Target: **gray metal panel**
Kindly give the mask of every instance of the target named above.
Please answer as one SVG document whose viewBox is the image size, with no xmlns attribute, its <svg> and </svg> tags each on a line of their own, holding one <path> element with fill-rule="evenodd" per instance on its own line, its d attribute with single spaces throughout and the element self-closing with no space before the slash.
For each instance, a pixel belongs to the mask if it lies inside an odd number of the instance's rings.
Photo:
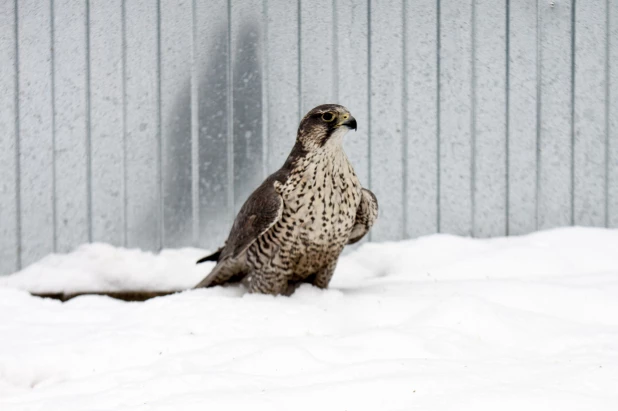
<svg viewBox="0 0 618 411">
<path fill-rule="evenodd" d="M 508 233 L 515 236 L 536 230 L 537 190 L 537 72 L 537 0 L 510 1 L 509 18 L 509 57 L 508 152 Z"/>
<path fill-rule="evenodd" d="M 55 189 L 54 197 L 56 204 L 56 248 L 58 252 L 68 252 L 78 245 L 88 242 L 90 225 L 89 217 L 89 140 L 87 112 L 87 11 L 85 2 L 76 3 L 70 0 L 54 0 L 53 18 L 54 36 L 53 40 L 54 64 L 54 119 Z"/>
<path fill-rule="evenodd" d="M 54 251 L 54 227 L 53 118 L 51 32 L 51 13 L 49 1 L 31 0 L 18 1 L 19 83 L 19 108 L 20 164 L 21 244 L 22 250 L 21 263 L 25 266 Z"/>
<path fill-rule="evenodd" d="M 606 40 L 608 43 L 608 60 L 609 77 L 607 106 L 608 122 L 608 146 L 607 151 L 608 165 L 608 227 L 618 228 L 618 2 L 609 0 L 608 21 L 609 25 L 608 36 Z"/>
<path fill-rule="evenodd" d="M 407 215 L 406 236 L 415 237 L 436 232 L 438 228 L 438 211 L 437 207 L 438 185 L 438 134 L 437 113 L 438 109 L 437 26 L 437 2 L 433 0 L 426 0 L 408 4 L 406 12 L 406 26 L 405 41 L 406 45 L 407 97 L 407 175 L 406 188 L 407 198 L 404 198 Z"/>
<path fill-rule="evenodd" d="M 214 250 L 223 243 L 231 226 L 231 209 L 230 194 L 233 189 L 228 183 L 231 176 L 231 164 L 227 163 L 232 154 L 228 152 L 228 122 L 231 116 L 229 109 L 229 92 L 228 83 L 229 71 L 228 12 L 226 0 L 220 0 L 207 4 L 196 1 L 195 18 L 196 39 L 195 50 L 196 56 L 197 96 L 199 131 L 198 152 L 199 168 L 199 246 Z"/>
<path fill-rule="evenodd" d="M 89 4 L 90 74 L 90 123 L 91 145 L 92 240 L 120 245 L 125 245 L 125 195 L 124 129 L 123 106 L 123 43 L 122 0 L 91 0 Z"/>
<path fill-rule="evenodd" d="M 15 272 L 19 267 L 18 246 L 19 242 L 17 198 L 17 169 L 16 158 L 18 143 L 18 137 L 16 127 L 16 83 L 17 79 L 16 66 L 16 40 L 15 31 L 16 15 L 13 1 L 4 1 L 0 7 L 0 62 L 0 115 L 0 167 L 0 218 L 0 275 Z"/>
<path fill-rule="evenodd" d="M 486 0 L 353 1 L 213 0 L 201 2 L 187 0 L 83 2 L 0 1 L 0 122 L 0 175 L 0 272 L 9 272 L 54 250 L 66 251 L 89 239 L 149 249 L 195 244 L 213 249 L 226 238 L 236 209 L 267 174 L 280 167 L 293 145 L 299 118 L 315 105 L 331 101 L 346 105 L 359 120 L 360 130 L 347 136 L 344 147 L 364 185 L 371 185 L 381 201 L 380 219 L 373 232 L 373 239 L 388 240 L 440 231 L 479 235 L 522 234 L 536 229 L 571 224 L 618 226 L 618 40 L 618 3 L 609 0 L 540 2 L 533 0 L 490 2 Z"/>
<path fill-rule="evenodd" d="M 380 210 L 379 218 L 372 230 L 372 240 L 381 241 L 402 239 L 405 226 L 403 204 L 404 173 L 403 116 L 404 63 L 403 58 L 403 2 L 371 1 L 370 20 L 370 77 L 371 106 L 370 115 L 371 127 L 370 188 L 378 198 Z"/>
<path fill-rule="evenodd" d="M 126 47 L 125 51 L 126 67 L 125 91 L 126 107 L 126 164 L 127 242 L 127 246 L 153 250 L 159 249 L 161 245 L 161 223 L 160 151 L 159 69 L 158 48 L 158 9 L 152 6 L 152 2 L 144 0 L 125 1 Z"/>
<path fill-rule="evenodd" d="M 161 0 L 160 5 L 160 28 L 161 54 L 160 58 L 161 92 L 162 174 L 163 216 L 163 248 L 191 246 L 193 236 L 192 225 L 192 177 L 191 92 L 192 38 L 192 2 L 187 0 Z"/>
<path fill-rule="evenodd" d="M 219 0 L 215 3 L 207 5 L 200 2 L 196 3 L 196 68 L 198 80 L 198 95 L 199 147 L 198 151 L 199 165 L 199 246 L 214 249 L 223 243 L 231 226 L 231 213 L 227 210 L 233 206 L 228 203 L 229 194 L 233 188 L 228 185 L 231 163 L 228 167 L 228 121 L 231 115 L 229 111 L 228 75 L 229 71 L 228 34 L 228 12 L 226 0 Z"/>
<path fill-rule="evenodd" d="M 334 101 L 347 107 L 358 122 L 358 130 L 347 134 L 344 141 L 344 148 L 363 186 L 369 186 L 369 142 L 368 133 L 369 129 L 368 56 L 368 12 L 367 1 L 341 0 L 336 0 L 334 4 L 336 8 L 334 17 L 335 37 L 336 66 L 338 83 L 336 87 L 338 95 L 334 97 Z"/>
<path fill-rule="evenodd" d="M 606 113 L 605 108 L 606 86 L 606 23 L 606 0 L 588 0 L 576 2 L 575 19 L 575 84 L 574 129 L 574 221 L 575 225 L 605 226 L 606 222 L 606 174 Z"/>
<path fill-rule="evenodd" d="M 472 26 L 472 0 L 441 0 L 440 21 L 440 146 L 440 224 L 439 231 L 463 235 L 470 235 L 472 230 L 472 197 L 471 186 L 472 146 L 471 142 L 472 96 Z"/>
<path fill-rule="evenodd" d="M 298 11 L 299 3 L 287 0 L 267 0 L 268 9 L 265 46 L 267 73 L 266 80 L 268 104 L 265 108 L 267 121 L 267 170 L 269 174 L 280 168 L 289 154 L 294 144 L 300 116 L 299 109 L 299 88 Z"/>
<path fill-rule="evenodd" d="M 552 7 L 549 2 L 539 2 L 540 23 L 541 87 L 541 117 L 539 173 L 538 223 L 540 230 L 558 226 L 570 225 L 572 221 L 572 108 L 572 81 L 571 72 L 572 68 L 571 37 L 571 2 L 558 2 Z"/>
<path fill-rule="evenodd" d="M 234 199 L 234 210 L 237 212 L 248 197 L 259 185 L 264 180 L 263 145 L 262 101 L 263 43 L 263 8 L 261 0 L 252 0 L 240 2 L 233 2 L 231 8 L 231 32 L 233 107 Z"/>
<path fill-rule="evenodd" d="M 333 42 L 334 33 L 333 28 L 333 4 L 331 0 L 299 0 L 301 9 L 300 36 L 301 97 L 300 117 L 304 116 L 309 110 L 318 105 L 328 103 L 335 103 L 334 99 L 337 94 L 337 85 L 335 61 L 334 55 L 335 49 Z"/>
<path fill-rule="evenodd" d="M 474 14 L 474 81 L 473 85 L 475 112 L 473 135 L 474 143 L 474 177 L 473 236 L 478 237 L 501 236 L 506 234 L 507 223 L 506 208 L 507 199 L 506 194 L 507 187 L 506 156 L 506 1 L 484 0 L 476 0 Z"/>
</svg>

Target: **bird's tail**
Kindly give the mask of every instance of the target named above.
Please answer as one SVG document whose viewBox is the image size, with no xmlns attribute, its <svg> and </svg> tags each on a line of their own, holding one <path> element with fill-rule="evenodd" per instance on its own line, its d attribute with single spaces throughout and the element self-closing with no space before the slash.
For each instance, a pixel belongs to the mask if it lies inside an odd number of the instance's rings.
<svg viewBox="0 0 618 411">
<path fill-rule="evenodd" d="M 237 260 L 229 259 L 224 259 L 223 261 L 219 261 L 209 274 L 198 284 L 193 288 L 205 288 L 212 287 L 229 283 L 235 283 L 241 281 L 246 274 L 247 274 L 242 263 Z"/>
<path fill-rule="evenodd" d="M 208 261 L 213 261 L 218 262 L 221 254 L 222 248 L 220 248 L 215 252 L 198 260 L 195 264 L 199 264 Z"/>
</svg>

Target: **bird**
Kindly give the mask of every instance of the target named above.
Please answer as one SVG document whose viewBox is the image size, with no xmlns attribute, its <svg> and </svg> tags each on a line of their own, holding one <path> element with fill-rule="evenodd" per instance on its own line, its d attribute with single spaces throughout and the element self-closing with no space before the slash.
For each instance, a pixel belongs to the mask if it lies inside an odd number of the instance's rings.
<svg viewBox="0 0 618 411">
<path fill-rule="evenodd" d="M 300 121 L 294 146 L 282 167 L 267 178 L 248 198 L 236 216 L 227 239 L 217 251 L 197 261 L 197 265 L 207 261 L 217 262 L 212 271 L 194 288 L 204 288 L 242 282 L 250 293 L 289 295 L 302 283 L 308 283 L 323 289 L 328 287 L 335 270 L 338 259 L 345 246 L 356 243 L 366 235 L 378 218 L 378 200 L 370 190 L 363 188 L 343 148 L 343 137 L 351 130 L 357 130 L 357 122 L 346 107 L 336 104 L 323 104 L 312 109 Z"/>
</svg>

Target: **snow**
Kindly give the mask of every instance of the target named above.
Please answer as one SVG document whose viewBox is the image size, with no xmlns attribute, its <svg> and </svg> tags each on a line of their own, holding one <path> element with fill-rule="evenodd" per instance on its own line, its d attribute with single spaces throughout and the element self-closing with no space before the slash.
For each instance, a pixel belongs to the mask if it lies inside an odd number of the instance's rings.
<svg viewBox="0 0 618 411">
<path fill-rule="evenodd" d="M 70 254 L 52 254 L 11 276 L 0 277 L 0 286 L 12 287 L 39 293 L 68 292 L 139 290 L 160 291 L 188 289 L 196 285 L 212 267 L 212 262 L 196 266 L 195 261 L 209 253 L 199 249 L 169 249 L 156 254 L 135 249 L 117 248 L 107 244 L 95 243 L 83 245 Z"/>
<path fill-rule="evenodd" d="M 65 303 L 33 297 L 24 291 L 91 291 L 133 289 L 185 289 L 198 282 L 211 266 L 193 264 L 205 251 L 193 249 L 167 250 L 158 255 L 101 244 L 84 245 L 68 255 L 51 255 L 16 274 L 0 279 L 0 410 L 12 410 L 454 410 L 618 410 L 618 230 L 575 227 L 552 230 L 519 237 L 484 240 L 438 235 L 394 243 L 368 243 L 342 257 L 330 288 L 322 291 L 305 284 L 291 297 L 252 295 L 239 286 L 188 291 L 139 303 L 128 303 L 101 296 L 81 296 Z"/>
</svg>

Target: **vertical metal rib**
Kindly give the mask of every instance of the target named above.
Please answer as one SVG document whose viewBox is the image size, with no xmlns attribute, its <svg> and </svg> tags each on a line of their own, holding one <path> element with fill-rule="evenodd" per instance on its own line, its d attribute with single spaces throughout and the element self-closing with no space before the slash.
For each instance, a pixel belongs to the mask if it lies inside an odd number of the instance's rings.
<svg viewBox="0 0 618 411">
<path fill-rule="evenodd" d="M 367 33 L 367 62 L 368 100 L 368 182 L 369 188 L 372 188 L 372 176 L 371 157 L 372 149 L 371 151 L 372 129 L 372 115 L 371 111 L 372 107 L 371 91 L 372 83 L 371 79 L 372 75 L 371 39 L 371 0 L 367 0 L 367 22 L 368 26 Z"/>
<path fill-rule="evenodd" d="M 371 79 L 372 75 L 371 41 L 371 0 L 367 0 L 367 58 L 367 77 L 368 85 L 367 89 L 368 97 L 368 110 L 367 112 L 368 124 L 368 185 L 371 190 L 373 184 L 372 177 L 372 152 L 371 148 L 372 136 L 372 103 L 371 94 L 372 83 Z M 372 241 L 373 235 L 371 230 L 369 233 L 369 241 Z"/>
<path fill-rule="evenodd" d="M 231 0 L 228 0 L 227 4 L 228 20 L 227 44 L 228 48 L 227 52 L 228 68 L 227 88 L 228 94 L 227 133 L 227 166 L 228 180 L 227 178 L 228 187 L 227 191 L 228 197 L 228 217 L 230 221 L 233 221 L 235 215 L 234 192 L 234 146 L 233 123 L 233 79 L 232 56 L 232 19 Z"/>
<path fill-rule="evenodd" d="M 506 48 L 505 71 L 505 163 L 505 231 L 505 235 L 509 235 L 510 198 L 510 0 L 505 0 L 506 11 L 505 16 L 506 20 L 505 25 L 505 44 Z"/>
<path fill-rule="evenodd" d="M 571 195 L 570 202 L 570 224 L 575 225 L 575 70 L 576 48 L 575 40 L 576 32 L 576 0 L 572 0 L 571 21 L 571 97 L 571 116 L 570 121 L 571 143 L 570 162 Z"/>
<path fill-rule="evenodd" d="M 333 64 L 332 79 L 334 99 L 334 103 L 340 104 L 339 99 L 339 86 L 338 81 L 339 69 L 338 46 L 338 33 L 337 4 L 337 0 L 332 0 L 332 45 L 333 43 L 332 54 Z"/>
<path fill-rule="evenodd" d="M 121 4 L 121 33 L 122 51 L 121 55 L 122 67 L 122 121 L 123 143 L 123 155 L 122 159 L 123 177 L 122 181 L 123 203 L 123 244 L 126 248 L 128 244 L 128 215 L 127 162 L 127 47 L 126 24 L 126 0 L 123 0 Z"/>
<path fill-rule="evenodd" d="M 20 149 L 20 114 L 19 95 L 20 91 L 19 82 L 19 23 L 18 0 L 14 0 L 15 20 L 14 30 L 15 42 L 15 67 L 14 65 L 15 87 L 14 103 L 15 109 L 15 184 L 16 194 L 15 198 L 16 212 L 16 221 L 17 269 L 20 270 L 22 266 L 21 217 L 21 202 Z"/>
<path fill-rule="evenodd" d="M 164 211 L 163 168 L 163 152 L 162 121 L 162 102 L 161 85 L 162 81 L 161 76 L 161 0 L 157 0 L 157 22 L 156 26 L 157 46 L 157 134 L 158 141 L 157 154 L 158 162 L 157 169 L 159 188 L 158 214 L 159 234 L 159 249 L 163 248 L 165 232 L 164 231 L 164 220 L 163 215 Z"/>
<path fill-rule="evenodd" d="M 537 45 L 536 55 L 537 59 L 536 82 L 537 105 L 536 110 L 536 176 L 535 223 L 535 229 L 539 230 L 539 202 L 541 186 L 540 187 L 541 162 L 541 125 L 542 87 L 542 26 L 541 28 L 542 21 L 539 0 L 536 3 L 537 23 L 536 28 L 537 36 L 536 47 Z"/>
<path fill-rule="evenodd" d="M 403 211 L 402 234 L 402 239 L 406 239 L 408 235 L 407 231 L 409 218 L 408 213 L 409 207 L 406 206 L 408 195 L 407 196 L 408 188 L 408 121 L 407 117 L 408 107 L 408 79 L 406 67 L 407 57 L 407 26 L 406 22 L 407 18 L 407 3 L 405 0 L 402 5 L 402 54 L 402 89 L 403 93 L 402 116 L 402 151 L 401 155 L 402 165 L 402 177 L 403 181 L 402 188 L 402 207 Z"/>
<path fill-rule="evenodd" d="M 194 246 L 199 247 L 199 241 L 200 214 L 199 205 L 199 99 L 198 97 L 199 89 L 197 63 L 197 11 L 196 0 L 192 0 L 191 9 L 192 16 L 191 39 L 191 89 L 190 93 L 191 103 L 191 183 L 192 199 L 192 242 Z"/>
<path fill-rule="evenodd" d="M 91 47 L 90 40 L 90 0 L 86 0 L 85 20 L 86 50 L 85 54 L 86 62 L 86 114 L 86 177 L 87 179 L 86 184 L 87 196 L 86 200 L 87 212 L 87 225 L 88 241 L 92 243 L 93 239 L 92 184 L 92 141 L 91 118 L 91 74 L 90 51 Z"/>
<path fill-rule="evenodd" d="M 57 203 L 56 180 L 56 124 L 55 73 L 55 29 L 54 0 L 50 0 L 50 37 L 51 51 L 50 55 L 51 77 L 50 81 L 52 110 L 51 123 L 52 145 L 52 204 L 52 236 L 53 252 L 57 252 Z"/>
<path fill-rule="evenodd" d="M 610 59 L 610 46 L 611 42 L 610 29 L 610 0 L 606 0 L 606 29 L 605 70 L 605 125 L 605 179 L 604 183 L 605 199 L 604 209 L 605 215 L 605 227 L 609 227 L 609 202 L 610 194 L 609 190 L 610 168 L 610 102 L 611 93 L 610 90 L 610 70 L 611 66 Z"/>
<path fill-rule="evenodd" d="M 269 59 L 268 46 L 269 42 L 268 7 L 268 0 L 263 0 L 262 7 L 262 31 L 263 33 L 261 46 L 262 54 L 262 126 L 262 172 L 264 180 L 268 176 L 269 166 L 269 142 L 270 138 L 269 129 L 270 113 L 269 82 Z"/>
<path fill-rule="evenodd" d="M 471 135 L 471 156 L 470 169 L 471 221 L 471 236 L 475 236 L 476 220 L 475 222 L 476 200 L 475 196 L 476 186 L 476 110 L 477 112 L 476 85 L 477 81 L 476 76 L 476 10 L 475 1 L 473 0 L 471 7 L 471 91 L 471 111 L 470 115 L 471 119 L 470 129 Z"/>
<path fill-rule="evenodd" d="M 301 1 L 303 0 L 298 0 L 297 21 L 297 39 L 298 61 L 298 114 L 299 116 L 298 121 L 300 122 L 303 116 L 302 103 L 303 102 L 302 95 L 302 35 L 301 31 L 302 19 L 302 6 Z"/>
<path fill-rule="evenodd" d="M 441 191 L 441 110 L 440 97 L 441 99 L 441 82 L 440 78 L 441 64 L 441 0 L 436 0 L 437 5 L 436 10 L 437 15 L 436 20 L 437 21 L 436 28 L 436 103 L 436 175 L 436 183 L 437 187 L 436 198 L 436 224 L 437 232 L 441 232 L 441 212 L 440 207 L 441 199 L 440 197 Z"/>
</svg>

